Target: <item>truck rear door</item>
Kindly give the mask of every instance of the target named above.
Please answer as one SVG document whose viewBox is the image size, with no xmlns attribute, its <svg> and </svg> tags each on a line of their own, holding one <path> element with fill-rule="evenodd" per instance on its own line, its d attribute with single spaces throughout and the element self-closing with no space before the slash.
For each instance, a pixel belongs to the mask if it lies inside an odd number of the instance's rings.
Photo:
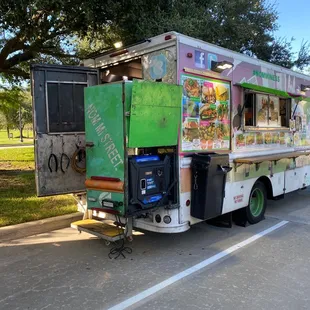
<svg viewBox="0 0 310 310">
<path fill-rule="evenodd" d="M 55 65 L 33 65 L 31 68 L 31 75 L 33 106 L 33 117 L 35 141 L 35 163 L 37 195 L 43 196 L 81 192 L 85 191 L 85 173 L 82 172 L 85 167 L 85 158 L 83 150 L 85 145 L 84 100 L 84 88 L 98 84 L 98 70 L 84 67 L 75 67 Z M 78 156 L 74 156 L 79 149 Z"/>
</svg>

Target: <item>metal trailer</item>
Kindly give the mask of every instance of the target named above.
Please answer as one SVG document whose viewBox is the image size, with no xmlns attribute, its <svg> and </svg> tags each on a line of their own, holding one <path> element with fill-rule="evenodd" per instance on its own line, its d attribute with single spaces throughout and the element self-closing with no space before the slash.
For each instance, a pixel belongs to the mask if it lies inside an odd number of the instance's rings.
<svg viewBox="0 0 310 310">
<path fill-rule="evenodd" d="M 72 225 L 80 230 L 92 232 L 108 241 L 131 236 L 133 228 L 164 233 L 184 232 L 197 222 L 213 219 L 225 221 L 230 225 L 233 217 L 239 224 L 256 223 L 263 219 L 267 200 L 281 198 L 286 193 L 307 187 L 310 183 L 310 99 L 310 77 L 251 57 L 173 32 L 169 32 L 143 41 L 135 45 L 94 56 L 76 67 L 41 65 L 32 65 L 32 83 L 35 139 L 37 195 L 43 196 L 67 193 L 76 193 L 85 209 L 84 221 Z M 107 233 L 106 225 L 102 219 L 115 221 L 117 225 L 113 233 Z"/>
</svg>

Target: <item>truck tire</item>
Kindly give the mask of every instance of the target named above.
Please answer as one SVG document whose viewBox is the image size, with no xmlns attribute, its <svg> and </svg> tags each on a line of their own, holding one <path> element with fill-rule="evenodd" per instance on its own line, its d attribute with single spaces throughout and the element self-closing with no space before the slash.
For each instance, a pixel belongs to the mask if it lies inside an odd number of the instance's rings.
<svg viewBox="0 0 310 310">
<path fill-rule="evenodd" d="M 267 204 L 267 192 L 265 187 L 263 183 L 258 181 L 257 181 L 252 188 L 249 200 L 249 204 L 246 208 L 246 213 L 247 219 L 250 224 L 255 224 L 259 222 L 264 219 L 264 216 Z"/>
</svg>

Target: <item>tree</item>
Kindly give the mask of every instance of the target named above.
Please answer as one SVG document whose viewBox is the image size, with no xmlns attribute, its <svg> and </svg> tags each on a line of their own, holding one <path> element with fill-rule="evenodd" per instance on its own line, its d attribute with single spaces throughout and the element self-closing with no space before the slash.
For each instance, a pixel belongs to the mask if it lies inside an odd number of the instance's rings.
<svg viewBox="0 0 310 310">
<path fill-rule="evenodd" d="M 7 132 L 8 139 L 9 137 L 10 130 L 13 127 L 12 120 L 13 115 L 12 110 L 17 108 L 18 93 L 17 88 L 13 88 L 10 92 L 7 88 L 3 87 L 0 90 L 0 111 L 3 116 L 5 120 L 5 125 Z"/>
<path fill-rule="evenodd" d="M 22 138 L 22 131 L 26 123 L 32 122 L 32 117 L 31 98 L 29 90 L 25 90 L 19 87 L 13 86 L 15 87 L 2 89 L 0 92 L 0 111 L 3 116 L 5 120 L 7 133 L 9 138 L 10 129 L 17 128 L 20 128 L 21 135 Z M 20 126 L 20 115 L 22 120 L 21 129 Z M 21 115 L 18 114 L 21 113 Z"/>
<path fill-rule="evenodd" d="M 81 0 L 15 0 L 13 1 L 1 1 L 0 6 L 0 72 L 8 78 L 29 78 L 29 63 L 36 60 L 40 60 L 67 63 L 75 60 L 71 42 L 73 37 L 86 35 L 88 31 L 95 32 L 110 19 L 110 11 L 109 6 L 112 0 L 91 0 L 87 1 Z"/>
<path fill-rule="evenodd" d="M 238 52 L 289 68 L 295 67 L 302 69 L 310 64 L 310 44 L 304 41 L 297 56 L 293 53 L 291 44 L 293 39 L 289 41 L 284 38 L 274 38 L 273 33 L 279 27 L 276 23 L 278 17 L 275 6 L 264 0 L 194 0 L 190 1 L 180 0 L 160 0 L 156 1 L 134 0 L 122 0 L 113 3 L 113 10 L 117 13 L 107 29 L 96 36 L 90 36 L 80 44 L 81 56 L 87 54 L 87 46 L 89 51 L 103 50 L 110 46 L 111 36 L 107 39 L 107 35 L 113 33 L 116 37 L 120 37 L 125 44 L 130 44 L 139 40 L 173 30 Z"/>
<path fill-rule="evenodd" d="M 0 112 L 0 130 L 6 129 L 6 120 L 3 114 Z"/>
</svg>

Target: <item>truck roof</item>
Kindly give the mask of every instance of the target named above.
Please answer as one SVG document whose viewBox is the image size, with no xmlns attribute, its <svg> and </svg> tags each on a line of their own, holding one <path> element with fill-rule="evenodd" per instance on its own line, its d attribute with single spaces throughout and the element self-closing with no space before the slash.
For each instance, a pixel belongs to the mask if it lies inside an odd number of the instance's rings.
<svg viewBox="0 0 310 310">
<path fill-rule="evenodd" d="M 310 80 L 310 76 L 305 74 L 270 63 L 266 61 L 237 52 L 197 39 L 172 31 L 144 40 L 140 43 L 126 47 L 120 50 L 115 50 L 97 55 L 92 58 L 84 60 L 84 65 L 91 67 L 105 67 L 118 62 L 126 61 L 127 59 L 138 58 L 142 55 L 160 49 L 175 45 L 178 42 L 198 49 L 215 53 L 244 62 L 250 63 L 254 65 L 261 66 L 287 74 L 293 75 L 300 78 Z"/>
</svg>

